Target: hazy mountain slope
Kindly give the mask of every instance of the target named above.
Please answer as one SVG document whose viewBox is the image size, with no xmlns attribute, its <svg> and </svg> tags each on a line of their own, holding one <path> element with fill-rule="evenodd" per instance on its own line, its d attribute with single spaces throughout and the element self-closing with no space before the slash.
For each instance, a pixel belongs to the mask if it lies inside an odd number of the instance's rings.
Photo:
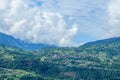
<svg viewBox="0 0 120 80">
<path fill-rule="evenodd" d="M 41 44 L 27 43 L 29 42 L 22 41 L 18 39 L 15 39 L 14 37 L 1 33 L 0 34 L 0 44 L 8 45 L 13 46 L 20 48 L 26 49 L 29 50 L 38 50 L 42 48 L 55 47 L 57 47 L 53 45 Z"/>
<path fill-rule="evenodd" d="M 111 38 L 102 40 L 99 40 L 91 42 L 86 43 L 83 45 L 81 45 L 87 47 L 91 46 L 95 46 L 99 45 L 97 46 L 103 45 L 107 45 L 115 44 L 120 45 L 120 37 L 115 37 Z M 114 45 L 114 46 L 115 46 L 116 45 Z"/>
<path fill-rule="evenodd" d="M 14 38 L 11 36 L 1 33 L 0 34 L 0 44 L 8 45 L 12 46 L 16 46 L 22 48 L 24 46 L 22 46 L 20 41 L 19 40 Z"/>
</svg>

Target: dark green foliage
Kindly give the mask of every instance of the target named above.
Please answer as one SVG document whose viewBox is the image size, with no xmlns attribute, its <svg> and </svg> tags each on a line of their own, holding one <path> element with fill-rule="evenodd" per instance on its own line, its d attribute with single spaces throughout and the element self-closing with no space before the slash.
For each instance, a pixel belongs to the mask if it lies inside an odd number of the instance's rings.
<svg viewBox="0 0 120 80">
<path fill-rule="evenodd" d="M 6 80 L 15 80 L 13 78 L 9 78 Z"/>
<path fill-rule="evenodd" d="M 46 80 L 42 78 L 29 75 L 24 75 L 26 76 L 23 76 L 19 79 L 22 80 Z"/>
<path fill-rule="evenodd" d="M 14 79 L 21 80 L 120 80 L 120 43 L 119 39 L 113 39 L 111 40 L 99 41 L 91 43 L 88 43 L 80 47 L 76 48 L 48 48 L 36 51 L 28 51 L 20 49 L 13 47 L 8 46 L 0 45 L 0 80 L 16 80 Z M 19 74 L 23 73 L 22 74 L 22 75 Z"/>
</svg>

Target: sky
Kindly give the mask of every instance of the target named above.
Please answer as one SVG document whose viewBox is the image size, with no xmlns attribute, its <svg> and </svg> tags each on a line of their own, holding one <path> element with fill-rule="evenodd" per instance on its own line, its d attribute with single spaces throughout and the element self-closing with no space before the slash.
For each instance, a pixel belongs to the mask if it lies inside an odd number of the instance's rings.
<svg viewBox="0 0 120 80">
<path fill-rule="evenodd" d="M 2 32 L 6 34 L 8 34 L 18 39 L 34 43 L 40 43 L 52 45 L 63 46 L 78 46 L 86 42 L 113 37 L 117 37 L 120 36 L 120 8 L 119 10 L 120 4 L 120 0 L 70 0 L 0 0 L 0 32 Z"/>
</svg>

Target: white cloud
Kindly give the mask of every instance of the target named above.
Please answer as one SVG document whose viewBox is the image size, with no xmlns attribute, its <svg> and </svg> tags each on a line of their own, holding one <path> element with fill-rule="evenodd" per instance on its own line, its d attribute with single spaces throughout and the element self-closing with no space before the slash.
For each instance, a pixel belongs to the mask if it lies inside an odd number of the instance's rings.
<svg viewBox="0 0 120 80">
<path fill-rule="evenodd" d="M 118 0 L 97 0 L 93 1 L 87 0 L 41 0 L 14 0 L 0 0 L 0 32 L 3 32 L 11 35 L 22 40 L 26 40 L 35 43 L 39 43 L 52 44 L 62 46 L 76 46 L 76 42 L 77 44 L 83 38 L 89 37 L 93 37 L 96 39 L 106 38 L 116 36 L 120 36 L 119 34 L 120 32 L 119 28 L 120 22 L 120 11 L 119 9 L 120 5 L 120 1 Z M 83 36 L 83 35 L 87 35 L 88 36 Z M 87 41 L 91 40 L 90 38 Z"/>
<path fill-rule="evenodd" d="M 119 10 L 120 4 L 120 0 L 110 0 L 110 2 L 108 4 L 108 12 L 109 18 L 108 23 L 108 27 L 106 27 L 107 31 L 108 31 L 106 35 L 108 37 L 120 36 L 120 8 Z"/>
<path fill-rule="evenodd" d="M 65 34 L 64 34 L 60 40 L 59 44 L 62 45 L 67 46 L 68 43 L 70 46 L 80 46 L 76 44 L 73 44 L 73 42 L 71 42 L 71 40 L 77 32 L 78 30 L 77 26 L 78 25 L 74 24 L 71 29 L 68 29 Z"/>
<path fill-rule="evenodd" d="M 10 0 L 0 0 L 0 10 L 4 10 L 4 9 L 8 8 Z"/>
<path fill-rule="evenodd" d="M 78 27 L 74 25 L 76 24 L 75 23 L 71 24 L 74 26 L 69 26 L 63 15 L 61 13 L 48 10 L 47 10 L 35 5 L 33 6 L 29 5 L 32 3 L 27 0 L 23 1 L 24 0 L 11 0 L 11 2 L 7 3 L 7 0 L 2 0 L 1 6 L 0 7 L 1 13 L 3 13 L 4 14 L 0 16 L 0 20 L 2 21 L 0 25 L 0 31 L 11 35 L 22 40 L 26 40 L 30 42 L 37 43 L 41 43 L 57 45 L 62 46 L 73 46 L 74 42 L 72 42 L 72 38 L 76 35 Z M 64 42 L 61 42 L 62 39 L 65 39 Z M 1 11 L 3 11 L 4 9 L 4 12 Z M 34 2 L 33 3 L 34 5 Z"/>
</svg>

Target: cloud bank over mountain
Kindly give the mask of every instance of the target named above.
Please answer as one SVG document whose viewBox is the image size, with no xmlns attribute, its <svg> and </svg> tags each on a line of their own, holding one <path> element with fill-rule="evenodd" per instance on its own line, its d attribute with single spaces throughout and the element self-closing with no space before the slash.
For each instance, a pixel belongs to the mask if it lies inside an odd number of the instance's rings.
<svg viewBox="0 0 120 80">
<path fill-rule="evenodd" d="M 19 39 L 24 40 L 35 43 L 42 43 L 55 45 L 64 46 L 76 46 L 85 41 L 89 41 L 89 40 L 105 38 L 115 36 L 119 36 L 120 31 L 119 30 L 119 20 L 120 12 L 119 8 L 120 2 L 119 0 L 113 1 L 115 0 L 98 0 L 94 1 L 86 0 L 59 0 L 0 0 L 0 32 L 6 33 L 11 35 Z M 89 37 L 89 39 L 87 38 L 85 37 Z M 83 39 L 85 38 L 86 40 Z"/>
<path fill-rule="evenodd" d="M 73 45 L 73 42 L 71 40 L 74 35 L 76 35 L 78 28 L 76 24 L 74 23 L 70 26 L 66 24 L 68 24 L 64 18 L 61 14 L 57 12 L 49 11 L 43 9 L 37 5 L 36 7 L 35 2 L 32 2 L 32 3 L 28 0 L 22 1 L 24 0 L 1 0 L 0 3 L 0 14 L 1 12 L 0 21 L 0 31 L 7 33 L 16 37 L 16 38 L 20 38 L 22 40 L 27 40 L 34 43 L 41 43 L 50 44 L 54 44 L 62 46 L 66 46 Z"/>
</svg>

